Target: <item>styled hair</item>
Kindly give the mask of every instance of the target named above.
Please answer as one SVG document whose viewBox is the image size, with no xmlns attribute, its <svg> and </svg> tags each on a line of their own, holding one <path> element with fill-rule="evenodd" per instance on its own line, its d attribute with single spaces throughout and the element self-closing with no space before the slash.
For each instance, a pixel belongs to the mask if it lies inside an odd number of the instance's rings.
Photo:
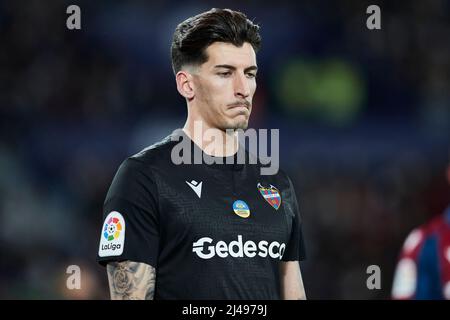
<svg viewBox="0 0 450 320">
<path fill-rule="evenodd" d="M 256 53 L 260 49 L 261 39 L 259 32 L 259 26 L 247 19 L 246 15 L 240 12 L 227 9 L 222 9 L 214 8 L 210 10 L 189 18 L 181 23 L 177 26 L 174 33 L 171 47 L 172 67 L 175 74 L 179 71 L 186 65 L 193 65 L 197 66 L 205 63 L 208 59 L 206 52 L 206 48 L 214 42 L 221 42 L 230 43 L 240 48 L 246 42 L 252 45 Z"/>
</svg>

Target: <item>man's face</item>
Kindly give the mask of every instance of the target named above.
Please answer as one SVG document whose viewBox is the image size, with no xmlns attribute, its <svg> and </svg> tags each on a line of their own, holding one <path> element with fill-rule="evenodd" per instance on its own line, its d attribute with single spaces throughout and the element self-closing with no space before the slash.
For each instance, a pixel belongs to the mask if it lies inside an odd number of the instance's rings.
<svg viewBox="0 0 450 320">
<path fill-rule="evenodd" d="M 230 129 L 246 129 L 247 127 L 252 108 L 252 99 L 256 89 L 256 56 L 253 47 L 248 43 L 244 43 L 242 47 L 237 47 L 230 43 L 216 42 L 206 48 L 206 53 L 208 57 L 208 61 L 202 64 L 193 75 L 193 79 L 195 86 L 195 94 L 194 98 L 197 111 L 209 126 L 223 130 Z"/>
</svg>

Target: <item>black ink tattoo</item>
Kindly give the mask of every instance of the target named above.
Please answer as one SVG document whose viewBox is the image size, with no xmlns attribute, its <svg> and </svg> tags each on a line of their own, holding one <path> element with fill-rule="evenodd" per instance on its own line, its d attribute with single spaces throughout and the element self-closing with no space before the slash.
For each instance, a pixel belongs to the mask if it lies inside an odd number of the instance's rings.
<svg viewBox="0 0 450 320">
<path fill-rule="evenodd" d="M 155 268 L 147 264 L 129 261 L 123 261 L 121 262 L 112 262 L 107 265 L 107 270 L 111 295 L 111 299 L 116 300 L 153 300 L 154 295 L 156 276 Z"/>
</svg>

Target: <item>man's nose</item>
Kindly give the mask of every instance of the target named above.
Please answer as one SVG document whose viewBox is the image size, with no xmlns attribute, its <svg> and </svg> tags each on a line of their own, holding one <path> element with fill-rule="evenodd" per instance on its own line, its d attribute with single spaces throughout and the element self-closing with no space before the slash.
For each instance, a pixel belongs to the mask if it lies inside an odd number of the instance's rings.
<svg viewBox="0 0 450 320">
<path fill-rule="evenodd" d="M 243 74 L 236 74 L 234 81 L 234 85 L 235 95 L 243 98 L 247 98 L 250 94 L 250 90 L 248 82 L 246 76 Z"/>
</svg>

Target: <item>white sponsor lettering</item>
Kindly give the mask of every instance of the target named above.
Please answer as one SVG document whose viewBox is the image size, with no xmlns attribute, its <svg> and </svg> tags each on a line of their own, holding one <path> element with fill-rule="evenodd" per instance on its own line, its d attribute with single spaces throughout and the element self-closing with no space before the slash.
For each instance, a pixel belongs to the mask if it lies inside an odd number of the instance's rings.
<svg viewBox="0 0 450 320">
<path fill-rule="evenodd" d="M 215 245 L 213 244 L 214 240 L 212 238 L 206 237 L 201 238 L 193 243 L 193 247 L 192 251 L 197 254 L 197 256 L 203 259 L 211 259 L 216 255 L 221 258 L 225 258 L 229 256 L 236 258 L 240 258 L 245 257 L 252 258 L 257 255 L 263 258 L 269 256 L 274 259 L 282 259 L 286 246 L 285 244 L 274 241 L 269 244 L 269 241 L 263 240 L 258 243 L 250 240 L 243 242 L 242 235 L 238 235 L 238 239 L 232 241 L 228 244 L 223 241 L 218 241 Z"/>
</svg>

